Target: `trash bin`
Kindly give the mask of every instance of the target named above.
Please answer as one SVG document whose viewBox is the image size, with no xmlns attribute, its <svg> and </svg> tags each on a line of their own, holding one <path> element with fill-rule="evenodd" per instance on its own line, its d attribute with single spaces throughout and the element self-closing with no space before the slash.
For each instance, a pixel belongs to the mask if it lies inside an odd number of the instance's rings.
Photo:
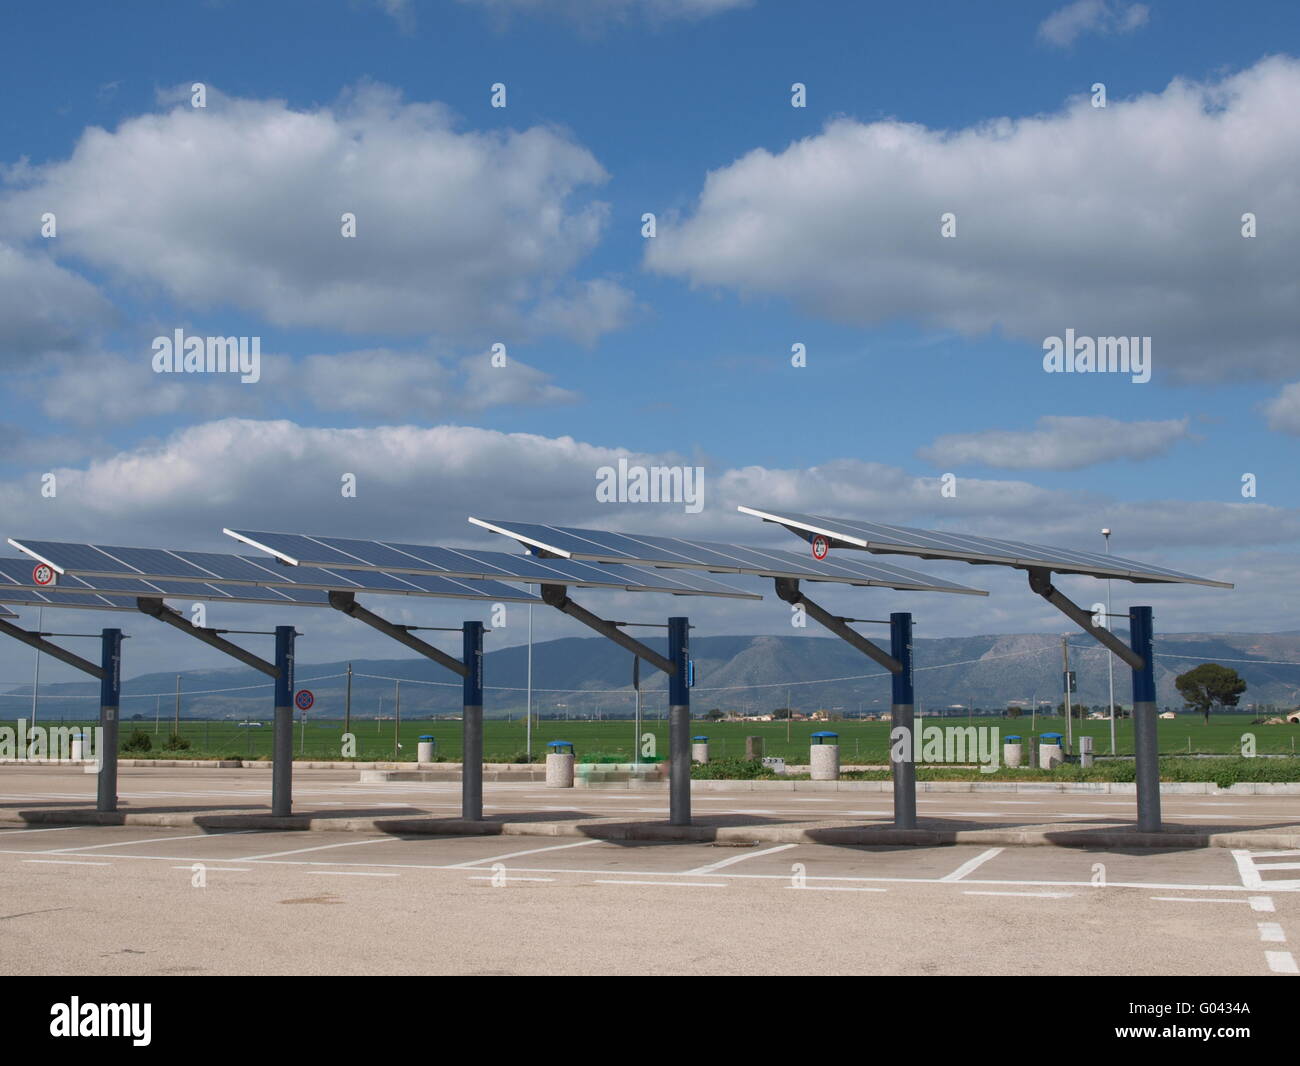
<svg viewBox="0 0 1300 1066">
<path fill-rule="evenodd" d="M 1003 749 L 1003 763 L 1005 767 L 1016 768 L 1022 765 L 1023 752 L 1022 737 L 1018 735 L 1009 735 L 1004 738 Z"/>
<path fill-rule="evenodd" d="M 417 760 L 421 763 L 426 763 L 434 761 L 437 743 L 435 738 L 430 735 L 423 735 L 418 738 L 417 749 Z"/>
<path fill-rule="evenodd" d="M 839 757 L 838 734 L 827 731 L 820 731 L 812 734 L 810 748 L 811 779 L 815 781 L 822 780 L 837 780 L 839 775 Z"/>
<path fill-rule="evenodd" d="M 1039 745 L 1039 767 L 1045 769 L 1052 769 L 1064 761 L 1062 743 L 1062 733 L 1045 733 L 1040 736 Z"/>
<path fill-rule="evenodd" d="M 1079 762 L 1082 767 L 1091 767 L 1094 761 L 1093 746 L 1094 738 L 1090 736 L 1081 736 L 1078 738 L 1079 748 Z"/>
<path fill-rule="evenodd" d="M 693 762 L 702 763 L 708 763 L 709 759 L 708 736 L 696 736 L 692 738 L 691 757 Z"/>
<path fill-rule="evenodd" d="M 84 759 L 84 748 L 85 734 L 79 733 L 71 735 L 71 747 L 70 758 L 74 761 L 79 761 Z"/>
<path fill-rule="evenodd" d="M 574 768 L 575 756 L 572 742 L 557 740 L 547 743 L 548 752 L 546 762 L 546 788 L 574 788 Z"/>
</svg>

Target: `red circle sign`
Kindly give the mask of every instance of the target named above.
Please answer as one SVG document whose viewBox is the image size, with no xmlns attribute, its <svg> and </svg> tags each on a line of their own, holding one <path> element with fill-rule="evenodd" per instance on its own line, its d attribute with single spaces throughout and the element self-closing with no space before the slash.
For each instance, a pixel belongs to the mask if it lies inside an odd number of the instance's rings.
<svg viewBox="0 0 1300 1066">
<path fill-rule="evenodd" d="M 819 535 L 812 540 L 812 554 L 815 559 L 819 560 L 823 560 L 827 557 L 829 549 L 829 541 L 825 536 Z"/>
<path fill-rule="evenodd" d="M 32 572 L 32 579 L 35 584 L 41 586 L 47 586 L 53 584 L 55 580 L 55 572 L 52 567 L 43 563 L 37 565 Z"/>
<path fill-rule="evenodd" d="M 295 705 L 302 711 L 308 710 L 314 703 L 314 696 L 312 692 L 304 689 L 297 692 L 294 698 Z"/>
</svg>

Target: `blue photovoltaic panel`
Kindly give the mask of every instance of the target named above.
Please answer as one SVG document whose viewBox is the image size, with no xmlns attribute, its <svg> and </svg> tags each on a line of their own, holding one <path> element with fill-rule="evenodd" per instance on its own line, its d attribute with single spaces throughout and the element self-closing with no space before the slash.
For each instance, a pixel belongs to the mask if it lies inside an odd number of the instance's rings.
<svg viewBox="0 0 1300 1066">
<path fill-rule="evenodd" d="M 13 619 L 19 617 L 17 613 L 4 608 L 0 608 L 0 618 L 7 619 Z"/>
<path fill-rule="evenodd" d="M 64 593 L 53 591 L 14 589 L 0 586 L 0 602 L 25 606 L 124 611 L 138 613 L 135 598 L 76 593 Z"/>
<path fill-rule="evenodd" d="M 534 549 L 554 553 L 573 561 L 586 560 L 606 565 L 635 563 L 643 566 L 798 579 L 918 591 L 937 591 L 984 596 L 986 592 L 893 565 L 842 558 L 822 560 L 788 551 L 668 537 L 625 534 L 604 531 L 470 518 L 470 522 L 510 537 Z"/>
<path fill-rule="evenodd" d="M 739 511 L 782 525 L 805 538 L 821 534 L 844 546 L 884 554 L 904 554 L 923 558 L 960 560 L 975 564 L 1005 565 L 1023 569 L 1042 568 L 1058 573 L 1120 579 L 1140 583 L 1185 583 L 1232 589 L 1232 583 L 1213 580 L 1116 556 L 1031 544 L 1015 541 L 789 512 L 774 512 L 739 506 Z"/>
<path fill-rule="evenodd" d="M 201 582 L 174 579 L 164 576 L 138 577 L 119 574 L 86 575 L 69 573 L 72 552 L 64 553 L 59 545 L 42 542 L 49 555 L 40 559 L 63 570 L 54 586 L 37 586 L 32 578 L 33 562 L 29 559 L 0 559 L 0 591 L 15 587 L 35 588 L 41 591 L 88 592 L 215 601 L 293 604 L 327 606 L 329 590 L 513 602 L 538 602 L 538 598 L 515 587 L 493 581 L 456 580 L 422 575 L 401 576 L 378 573 L 335 574 L 273 565 L 266 569 L 265 583 L 256 585 L 232 580 Z M 28 551 L 27 542 L 14 542 L 18 546 Z M 239 568 L 231 566 L 226 568 L 229 573 Z"/>
<path fill-rule="evenodd" d="M 572 586 L 754 599 L 762 598 L 696 574 L 667 574 L 640 566 L 619 564 L 601 565 L 575 560 L 541 558 L 490 551 L 458 549 L 426 545 L 228 529 L 226 534 L 271 554 L 296 569 L 326 568 L 340 578 L 350 572 L 385 572 L 406 577 L 413 575 L 458 576 Z"/>
</svg>

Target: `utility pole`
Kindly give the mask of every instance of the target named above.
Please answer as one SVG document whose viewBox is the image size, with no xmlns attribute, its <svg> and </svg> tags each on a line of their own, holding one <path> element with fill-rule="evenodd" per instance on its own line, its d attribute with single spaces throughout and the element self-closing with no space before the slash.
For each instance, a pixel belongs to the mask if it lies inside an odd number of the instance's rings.
<svg viewBox="0 0 1300 1066">
<path fill-rule="evenodd" d="M 39 647 L 36 652 L 34 671 L 32 702 L 31 724 L 34 730 L 37 724 L 39 680 L 40 672 L 41 652 Z M 43 606 L 38 611 L 37 633 L 43 629 Z"/>
<path fill-rule="evenodd" d="M 175 713 L 174 714 L 174 734 L 179 735 L 180 710 L 181 706 L 181 675 L 177 673 L 176 678 Z"/>
<path fill-rule="evenodd" d="M 531 602 L 528 606 L 528 640 L 527 663 L 527 690 L 526 709 L 527 713 L 526 736 L 526 751 L 529 763 L 531 763 L 532 713 L 532 684 L 533 624 L 532 605 Z"/>
</svg>

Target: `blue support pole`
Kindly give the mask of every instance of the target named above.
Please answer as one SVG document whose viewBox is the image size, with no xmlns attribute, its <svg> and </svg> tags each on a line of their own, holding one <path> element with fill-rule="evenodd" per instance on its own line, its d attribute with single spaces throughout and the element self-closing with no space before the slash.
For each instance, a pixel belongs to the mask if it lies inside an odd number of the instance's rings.
<svg viewBox="0 0 1300 1066">
<path fill-rule="evenodd" d="M 97 786 L 97 811 L 107 813 L 116 812 L 118 808 L 117 791 L 121 672 L 121 653 L 122 633 L 120 629 L 103 629 L 101 639 L 101 667 L 104 673 L 101 679 L 98 757 L 99 767 Z"/>
<path fill-rule="evenodd" d="M 475 621 L 464 621 L 463 626 L 463 664 L 465 669 L 463 687 L 462 818 L 468 821 L 480 821 L 483 816 L 482 782 L 483 778 L 483 623 Z"/>
<path fill-rule="evenodd" d="M 292 748 L 295 639 L 295 629 L 292 625 L 275 627 L 275 665 L 277 672 L 274 689 L 273 756 L 272 781 L 272 816 L 286 817 L 292 814 Z"/>
<path fill-rule="evenodd" d="M 691 792 L 689 662 L 689 619 L 685 617 L 673 617 L 668 620 L 669 659 L 675 670 L 668 676 L 669 694 L 670 824 L 684 826 L 691 824 Z"/>
<path fill-rule="evenodd" d="M 914 695 L 912 655 L 912 616 L 908 611 L 890 614 L 891 656 L 902 665 L 902 671 L 892 674 L 891 725 L 891 764 L 893 783 L 895 828 L 916 829 L 916 796 Z"/>
<path fill-rule="evenodd" d="M 1138 829 L 1144 832 L 1160 832 L 1162 827 L 1160 794 L 1156 696 L 1153 647 L 1153 614 L 1150 606 L 1139 606 L 1130 608 L 1130 648 L 1143 659 L 1144 667 L 1133 670 L 1133 710 L 1138 816 Z"/>
</svg>

